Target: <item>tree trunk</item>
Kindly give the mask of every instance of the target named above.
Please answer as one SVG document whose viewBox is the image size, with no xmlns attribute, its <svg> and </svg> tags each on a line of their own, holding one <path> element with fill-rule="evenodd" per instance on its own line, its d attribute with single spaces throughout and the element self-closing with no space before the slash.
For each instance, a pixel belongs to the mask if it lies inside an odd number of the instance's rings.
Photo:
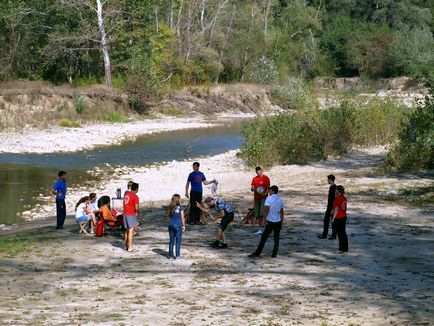
<svg viewBox="0 0 434 326">
<path fill-rule="evenodd" d="M 103 10 L 102 6 L 103 6 L 101 0 L 96 0 L 97 4 L 97 11 L 98 23 L 100 35 L 101 41 L 100 39 L 103 58 L 104 63 L 105 79 L 106 84 L 108 87 L 112 87 L 111 64 L 110 65 L 109 48 L 107 42 L 107 41 L 104 23 L 102 12 Z"/>
<path fill-rule="evenodd" d="M 204 18 L 205 14 L 206 0 L 201 0 L 201 4 L 200 23 L 201 33 L 204 34 L 205 32 L 205 25 Z"/>
</svg>

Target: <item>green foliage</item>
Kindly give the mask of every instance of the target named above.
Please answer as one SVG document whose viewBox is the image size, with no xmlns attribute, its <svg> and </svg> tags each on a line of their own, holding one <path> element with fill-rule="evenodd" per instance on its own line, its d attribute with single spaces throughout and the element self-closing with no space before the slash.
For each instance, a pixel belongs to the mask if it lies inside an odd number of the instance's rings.
<svg viewBox="0 0 434 326">
<path fill-rule="evenodd" d="M 270 166 L 276 164 L 304 164 L 314 161 L 325 159 L 331 155 L 343 155 L 354 145 L 374 145 L 387 143 L 397 135 L 403 120 L 405 120 L 405 108 L 398 106 L 393 102 L 376 100 L 363 105 L 350 102 L 343 102 L 340 106 L 328 109 L 304 108 L 295 112 L 286 112 L 272 117 L 258 118 L 243 129 L 243 133 L 245 140 L 241 150 L 241 155 L 249 165 L 259 165 Z"/>
<path fill-rule="evenodd" d="M 61 119 L 58 124 L 62 127 L 73 128 L 77 128 L 81 127 L 80 123 L 77 121 L 72 121 L 68 119 Z"/>
<path fill-rule="evenodd" d="M 122 113 L 116 112 L 111 112 L 107 115 L 106 119 L 108 122 L 117 123 L 124 123 L 128 121 L 127 117 L 125 117 Z"/>
<path fill-rule="evenodd" d="M 306 83 L 302 78 L 290 77 L 283 86 L 278 86 L 271 90 L 270 95 L 270 99 L 273 104 L 277 105 L 286 110 L 291 109 L 311 108 L 315 106 L 315 98 L 313 94 L 313 90 L 311 86 Z"/>
<path fill-rule="evenodd" d="M 73 102 L 76 113 L 81 114 L 85 111 L 87 106 L 85 101 L 83 97 L 79 95 L 76 95 L 75 97 L 74 95 Z"/>
<path fill-rule="evenodd" d="M 279 78 L 278 70 L 273 60 L 268 59 L 266 56 L 261 56 L 254 65 L 250 74 L 250 80 L 256 83 L 263 84 L 275 84 L 278 82 Z"/>
<path fill-rule="evenodd" d="M 180 116 L 184 114 L 184 112 L 180 109 L 174 106 L 170 107 L 168 107 L 159 109 L 159 112 L 162 114 L 170 116 Z"/>
<path fill-rule="evenodd" d="M 434 169 L 434 89 L 432 88 L 423 103 L 419 103 L 415 110 L 409 114 L 408 118 L 409 124 L 402 124 L 401 132 L 399 136 L 399 140 L 391 149 L 388 154 L 388 158 L 385 164 L 385 168 L 397 170 L 409 170 L 416 171 L 422 169 Z"/>
</svg>

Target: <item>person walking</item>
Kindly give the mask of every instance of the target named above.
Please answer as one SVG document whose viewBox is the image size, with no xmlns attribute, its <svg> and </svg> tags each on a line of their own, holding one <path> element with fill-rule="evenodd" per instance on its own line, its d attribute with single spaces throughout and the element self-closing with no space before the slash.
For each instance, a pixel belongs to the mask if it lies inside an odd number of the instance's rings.
<svg viewBox="0 0 434 326">
<path fill-rule="evenodd" d="M 137 250 L 133 248 L 133 242 L 134 230 L 138 225 L 137 217 L 139 212 L 139 199 L 137 193 L 139 188 L 139 184 L 133 182 L 131 186 L 131 191 L 127 191 L 124 195 L 123 204 L 123 213 L 125 232 L 124 238 L 125 246 L 125 250 L 132 252 L 137 252 Z"/>
<path fill-rule="evenodd" d="M 172 196 L 171 202 L 167 210 L 167 214 L 170 219 L 168 228 L 169 232 L 169 259 L 180 259 L 181 257 L 180 251 L 181 249 L 182 234 L 185 230 L 185 222 L 184 211 L 180 204 L 181 198 L 177 193 Z M 176 250 L 175 252 L 176 258 L 173 253 L 173 248 L 175 244 Z"/>
<path fill-rule="evenodd" d="M 274 185 L 269 188 L 268 192 L 268 196 L 265 202 L 264 214 L 266 221 L 265 229 L 263 233 L 259 244 L 255 252 L 247 256 L 253 258 L 258 258 L 261 254 L 265 244 L 271 232 L 273 232 L 274 242 L 273 250 L 272 255 L 273 258 L 277 256 L 279 245 L 280 233 L 282 225 L 284 218 L 284 204 L 281 198 L 277 196 L 278 191 L 278 187 Z"/>
<path fill-rule="evenodd" d="M 323 233 L 316 236 L 320 239 L 326 239 L 328 235 L 330 220 L 332 216 L 333 203 L 335 198 L 336 192 L 335 176 L 331 174 L 327 176 L 328 185 L 329 184 L 330 185 L 328 195 L 328 199 L 326 211 L 324 217 Z M 336 231 L 334 227 L 334 224 L 332 222 L 332 234 L 328 240 L 332 240 L 336 239 Z"/>
<path fill-rule="evenodd" d="M 234 219 L 234 212 L 231 206 L 224 201 L 220 198 L 207 197 L 204 202 L 206 206 L 205 208 L 198 202 L 196 202 L 196 206 L 203 212 L 207 212 L 214 208 L 216 210 L 219 212 L 219 216 L 221 219 L 219 226 L 218 224 L 216 239 L 213 243 L 211 247 L 225 249 L 229 247 L 226 241 L 225 233 L 224 233 L 228 226 Z"/>
<path fill-rule="evenodd" d="M 264 213 L 264 207 L 265 201 L 268 195 L 268 189 L 270 186 L 270 179 L 263 172 L 262 168 L 258 165 L 255 170 L 257 175 L 252 179 L 251 186 L 251 191 L 254 192 L 254 216 L 255 220 L 259 225 L 259 230 L 255 234 L 259 235 L 263 233 L 265 224 Z"/>
<path fill-rule="evenodd" d="M 336 230 L 339 241 L 339 246 L 338 250 L 340 254 L 341 253 L 348 252 L 348 240 L 346 232 L 347 210 L 347 200 L 345 196 L 345 188 L 341 185 L 336 186 L 337 195 L 333 203 L 333 216 L 332 223 L 335 223 Z"/>
<path fill-rule="evenodd" d="M 190 199 L 189 224 L 201 224 L 200 219 L 201 210 L 197 207 L 196 202 L 202 203 L 203 188 L 201 183 L 208 185 L 216 181 L 215 180 L 207 181 L 205 175 L 199 170 L 200 164 L 199 162 L 193 162 L 193 172 L 190 173 L 187 180 L 185 188 L 185 197 Z M 189 187 L 191 183 L 191 189 L 189 194 Z"/>
<path fill-rule="evenodd" d="M 53 186 L 51 190 L 52 194 L 56 196 L 56 213 L 57 219 L 56 230 L 64 230 L 64 224 L 66 217 L 66 204 L 65 202 L 67 187 L 66 181 L 67 177 L 67 173 L 64 171 L 58 171 L 58 178 L 57 182 Z"/>
</svg>

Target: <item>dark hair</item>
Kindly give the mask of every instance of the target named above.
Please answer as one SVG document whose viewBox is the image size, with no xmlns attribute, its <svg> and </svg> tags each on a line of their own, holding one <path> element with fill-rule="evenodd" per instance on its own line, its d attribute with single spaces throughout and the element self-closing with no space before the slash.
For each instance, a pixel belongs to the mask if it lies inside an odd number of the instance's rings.
<svg viewBox="0 0 434 326">
<path fill-rule="evenodd" d="M 194 166 L 200 167 L 200 163 L 198 162 L 194 162 L 193 165 Z"/>
<path fill-rule="evenodd" d="M 332 174 L 331 174 L 327 176 L 327 179 L 329 179 L 333 181 L 335 181 L 335 176 Z"/>
<path fill-rule="evenodd" d="M 342 185 L 338 185 L 336 188 L 337 192 L 339 192 L 341 194 L 345 194 L 345 189 Z"/>
<path fill-rule="evenodd" d="M 89 197 L 89 199 L 93 200 L 91 199 L 96 198 L 96 193 L 90 193 L 88 197 Z"/>
<path fill-rule="evenodd" d="M 278 186 L 274 185 L 268 188 L 272 190 L 274 194 L 277 194 L 278 192 Z"/>
<path fill-rule="evenodd" d="M 80 198 L 75 207 L 75 210 L 77 210 L 78 206 L 88 200 L 89 200 L 89 196 L 85 196 L 81 198 Z"/>
<path fill-rule="evenodd" d="M 59 171 L 58 173 L 58 177 L 61 177 L 67 174 L 65 171 Z"/>
<path fill-rule="evenodd" d="M 131 184 L 131 190 L 133 191 L 138 190 L 139 186 L 139 184 L 134 182 Z"/>
<path fill-rule="evenodd" d="M 128 181 L 127 185 L 127 189 L 130 189 L 133 182 L 131 179 L 130 181 Z"/>
<path fill-rule="evenodd" d="M 255 169 L 256 173 L 257 172 L 261 170 L 263 169 L 259 166 L 258 165 Z"/>
<path fill-rule="evenodd" d="M 98 199 L 97 205 L 99 209 L 100 208 L 105 205 L 110 204 L 110 197 L 106 195 L 103 196 Z"/>
</svg>

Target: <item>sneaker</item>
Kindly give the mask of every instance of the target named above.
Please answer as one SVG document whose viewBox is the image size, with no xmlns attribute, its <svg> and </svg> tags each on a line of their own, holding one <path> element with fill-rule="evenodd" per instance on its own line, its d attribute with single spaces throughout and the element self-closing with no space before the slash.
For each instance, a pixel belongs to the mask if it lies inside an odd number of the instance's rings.
<svg viewBox="0 0 434 326">
<path fill-rule="evenodd" d="M 322 239 L 327 239 L 327 237 L 323 235 L 318 235 L 317 238 Z"/>
<path fill-rule="evenodd" d="M 330 240 L 336 240 L 336 237 L 331 236 L 327 239 Z"/>
<path fill-rule="evenodd" d="M 271 256 L 272 258 L 276 258 L 278 256 L 273 254 Z"/>
<path fill-rule="evenodd" d="M 168 257 L 170 256 L 166 257 L 171 261 L 175 260 L 175 257 L 172 256 Z"/>
<path fill-rule="evenodd" d="M 246 257 L 253 258 L 257 258 L 260 256 L 255 253 L 253 253 L 249 255 Z"/>
<path fill-rule="evenodd" d="M 178 256 L 174 259 L 177 260 L 181 260 L 181 258 L 182 257 Z"/>
<path fill-rule="evenodd" d="M 228 247 L 229 246 L 225 243 L 221 243 L 223 244 L 219 247 L 222 249 L 227 249 Z"/>
<path fill-rule="evenodd" d="M 137 249 L 128 249 L 127 251 L 131 253 L 136 253 L 140 251 Z"/>
<path fill-rule="evenodd" d="M 253 234 L 255 235 L 259 235 L 263 234 L 263 230 L 261 229 L 258 230 L 258 231 Z"/>
<path fill-rule="evenodd" d="M 221 243 L 217 240 L 213 242 L 211 246 L 214 248 L 218 248 L 220 244 Z"/>
</svg>

